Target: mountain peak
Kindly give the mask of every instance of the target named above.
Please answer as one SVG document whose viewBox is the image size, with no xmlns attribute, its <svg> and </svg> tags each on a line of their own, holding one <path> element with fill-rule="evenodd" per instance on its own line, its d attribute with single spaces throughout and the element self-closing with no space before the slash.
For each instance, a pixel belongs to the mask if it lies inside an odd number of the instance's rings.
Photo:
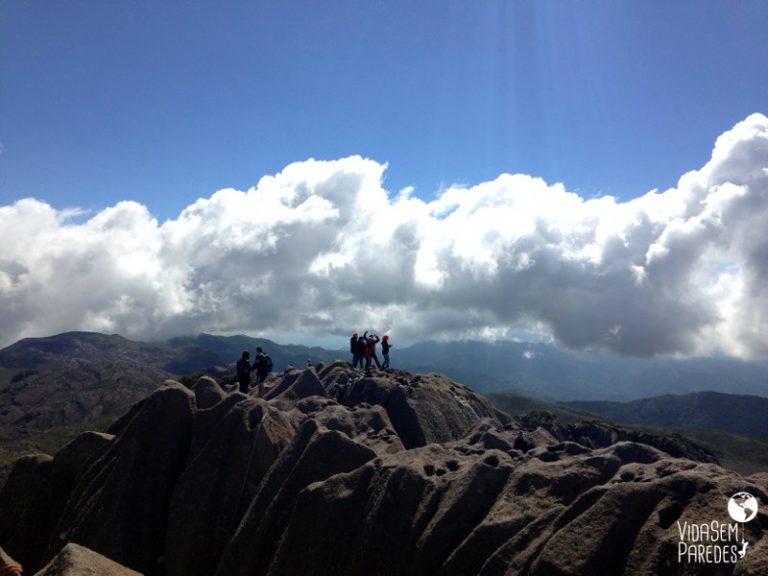
<svg viewBox="0 0 768 576">
<path fill-rule="evenodd" d="M 131 409 L 103 435 L 79 438 L 52 457 L 26 457 L 18 462 L 0 496 L 0 545 L 29 570 L 37 570 L 70 540 L 146 576 L 334 573 L 342 576 L 366 573 L 394 574 L 613 573 L 636 574 L 659 573 L 678 562 L 676 519 L 707 522 L 726 513 L 723 507 L 737 486 L 767 506 L 768 497 L 756 482 L 719 467 L 709 455 L 678 442 L 630 433 L 615 425 L 588 423 L 564 426 L 545 413 L 514 419 L 496 410 L 485 398 L 444 376 L 395 370 L 365 374 L 340 361 L 269 376 L 265 398 L 223 389 L 215 380 L 204 376 L 189 388 L 170 380 Z M 740 569 L 758 571 L 768 563 L 768 550 L 756 545 L 740 563 Z M 759 542 L 765 529 L 760 521 L 749 526 L 750 542 Z"/>
</svg>

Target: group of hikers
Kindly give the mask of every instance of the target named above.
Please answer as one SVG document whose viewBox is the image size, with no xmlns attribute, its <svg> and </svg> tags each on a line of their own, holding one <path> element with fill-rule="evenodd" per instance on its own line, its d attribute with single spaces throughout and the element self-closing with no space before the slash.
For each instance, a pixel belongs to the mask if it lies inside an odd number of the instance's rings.
<svg viewBox="0 0 768 576">
<path fill-rule="evenodd" d="M 371 371 L 373 361 L 378 369 L 385 369 L 389 368 L 389 352 L 392 345 L 389 340 L 389 335 L 384 335 L 381 339 L 375 334 L 369 334 L 366 330 L 361 337 L 356 331 L 350 339 L 350 352 L 352 355 L 352 368 L 362 367 L 367 371 Z M 376 345 L 381 341 L 383 362 L 380 362 L 376 353 Z"/>
<path fill-rule="evenodd" d="M 250 355 L 248 351 L 243 351 L 241 358 L 236 364 L 236 369 L 240 392 L 248 394 L 251 383 L 251 373 L 256 371 L 256 381 L 259 397 L 264 397 L 264 381 L 272 370 L 273 364 L 269 355 L 265 353 L 261 347 L 256 347 L 256 357 L 252 365 L 250 361 Z"/>
<path fill-rule="evenodd" d="M 373 362 L 379 370 L 389 369 L 389 353 L 392 345 L 389 340 L 389 335 L 385 335 L 380 338 L 375 334 L 369 334 L 367 330 L 361 337 L 355 331 L 350 340 L 350 351 L 352 355 L 352 368 L 363 368 L 367 372 L 371 372 Z M 256 347 L 256 359 L 251 364 L 249 351 L 243 351 L 241 357 L 236 364 L 236 371 L 240 392 L 247 394 L 251 387 L 251 373 L 256 372 L 256 385 L 258 389 L 258 396 L 263 398 L 265 391 L 264 382 L 273 368 L 272 358 L 260 347 Z M 381 343 L 383 362 L 380 362 L 375 348 L 380 341 Z M 309 359 L 306 367 L 311 367 L 313 363 Z"/>
</svg>

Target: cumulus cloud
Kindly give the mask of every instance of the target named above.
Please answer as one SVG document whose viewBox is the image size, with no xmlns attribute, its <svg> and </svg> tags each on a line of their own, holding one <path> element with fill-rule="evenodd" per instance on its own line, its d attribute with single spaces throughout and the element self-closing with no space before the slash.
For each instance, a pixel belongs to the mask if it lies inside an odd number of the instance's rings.
<svg viewBox="0 0 768 576">
<path fill-rule="evenodd" d="M 432 200 L 420 199 L 410 189 L 394 193 L 383 188 L 385 165 L 361 157 L 293 163 L 248 191 L 222 190 L 187 207 L 176 219 L 159 224 L 143 205 L 124 201 L 88 219 L 29 198 L 0 208 L 0 321 L 3 345 L 22 337 L 75 329 L 99 330 L 146 338 L 201 331 L 273 334 L 346 335 L 356 329 L 391 330 L 401 341 L 428 338 L 501 338 L 528 332 L 575 349 L 607 349 L 633 355 L 722 353 L 746 358 L 768 355 L 768 296 L 763 288 L 768 280 L 768 118 L 756 113 L 719 137 L 707 164 L 682 176 L 675 188 L 622 202 L 610 196 L 589 199 L 533 176 L 503 174 L 491 182 L 447 189 Z"/>
</svg>

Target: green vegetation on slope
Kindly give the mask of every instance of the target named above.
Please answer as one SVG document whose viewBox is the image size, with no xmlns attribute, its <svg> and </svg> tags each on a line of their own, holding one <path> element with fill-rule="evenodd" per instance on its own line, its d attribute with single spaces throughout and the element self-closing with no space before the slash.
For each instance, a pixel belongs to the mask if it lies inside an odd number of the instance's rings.
<svg viewBox="0 0 768 576">
<path fill-rule="evenodd" d="M 581 421 L 590 420 L 602 420 L 605 419 L 592 413 L 574 408 L 561 404 L 549 403 L 538 399 L 514 394 L 504 393 L 494 393 L 486 395 L 494 406 L 512 416 L 520 416 L 536 410 L 545 410 L 555 415 L 559 421 L 565 424 L 570 424 Z"/>
<path fill-rule="evenodd" d="M 19 458 L 26 455 L 42 453 L 52 455 L 56 454 L 61 448 L 85 431 L 93 431 L 104 432 L 119 416 L 114 414 L 89 421 L 66 426 L 61 426 L 43 430 L 26 429 L 21 431 L 0 426 L 0 490 L 4 484 L 13 463 Z"/>
<path fill-rule="evenodd" d="M 708 450 L 716 456 L 723 466 L 744 475 L 748 475 L 759 472 L 768 472 L 768 442 L 761 440 L 709 429 L 673 429 L 672 431 Z M 660 429 L 648 429 L 660 433 Z"/>
</svg>

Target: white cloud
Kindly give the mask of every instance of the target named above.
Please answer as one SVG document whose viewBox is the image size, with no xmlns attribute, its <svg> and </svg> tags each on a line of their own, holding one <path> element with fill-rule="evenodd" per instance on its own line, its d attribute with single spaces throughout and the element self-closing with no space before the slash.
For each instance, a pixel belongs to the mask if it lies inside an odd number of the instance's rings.
<svg viewBox="0 0 768 576">
<path fill-rule="evenodd" d="M 575 348 L 604 348 L 635 355 L 724 353 L 743 357 L 768 356 L 764 327 L 768 318 L 768 299 L 763 288 L 768 280 L 768 118 L 754 114 L 719 138 L 707 165 L 683 175 L 675 188 L 622 202 L 610 196 L 588 199 L 532 176 L 503 174 L 493 181 L 469 187 L 449 187 L 428 203 L 406 189 L 391 194 L 381 186 L 386 166 L 361 157 L 293 163 L 248 191 L 222 190 L 187 207 L 177 218 L 160 225 L 142 205 L 124 201 L 83 222 L 80 214 L 58 210 L 30 198 L 0 209 L 0 321 L 3 345 L 22 337 L 75 329 L 112 331 L 143 338 L 201 331 L 326 334 L 345 334 L 355 329 L 388 328 L 402 340 L 441 337 L 497 337 L 529 330 Z"/>
</svg>

